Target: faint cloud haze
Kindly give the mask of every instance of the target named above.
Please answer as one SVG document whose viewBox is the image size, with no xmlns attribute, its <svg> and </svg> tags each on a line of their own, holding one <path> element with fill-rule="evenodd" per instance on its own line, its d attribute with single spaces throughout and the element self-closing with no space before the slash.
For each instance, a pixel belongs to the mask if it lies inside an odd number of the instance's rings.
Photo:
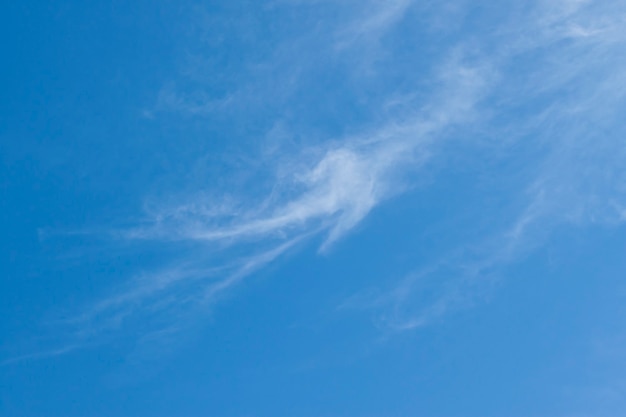
<svg viewBox="0 0 626 417">
<path fill-rule="evenodd" d="M 367 290 L 346 301 L 342 308 L 377 309 L 381 326 L 403 331 L 426 325 L 483 298 L 504 267 L 532 251 L 557 224 L 577 225 L 591 223 L 620 224 L 624 221 L 626 149 L 623 140 L 611 131 L 623 122 L 626 81 L 626 7 L 618 2 L 606 3 L 587 1 L 536 1 L 510 15 L 495 27 L 446 45 L 428 74 L 415 73 L 413 77 L 428 80 L 429 91 L 420 91 L 417 83 L 401 91 L 393 85 L 370 110 L 380 118 L 349 133 L 305 144 L 292 152 L 277 150 L 266 155 L 271 185 L 257 187 L 248 195 L 246 187 L 209 198 L 200 189 L 180 204 L 153 204 L 142 223 L 112 233 L 127 243 L 195 244 L 186 258 L 173 260 L 160 271 L 141 274 L 111 296 L 93 304 L 66 325 L 74 326 L 72 346 L 92 339 L 98 332 L 123 326 L 133 317 L 167 313 L 166 322 L 172 323 L 187 312 L 212 304 L 224 291 L 313 238 L 322 237 L 320 251 L 328 253 L 379 205 L 403 193 L 415 192 L 415 184 L 434 158 L 445 162 L 458 143 L 467 146 L 479 141 L 485 152 L 515 154 L 517 143 L 530 143 L 538 158 L 526 167 L 527 187 L 515 191 L 516 211 L 505 229 L 485 232 L 484 241 L 468 242 L 431 265 L 419 265 L 393 288 L 379 291 Z M 307 65 L 318 67 L 324 62 L 337 62 L 336 53 L 354 54 L 354 73 L 347 72 L 345 83 L 360 91 L 395 74 L 392 61 L 388 68 L 381 64 L 365 79 L 360 76 L 359 55 L 393 54 L 385 40 L 407 16 L 415 2 L 404 0 L 368 2 L 363 8 L 355 1 L 350 19 L 331 25 L 325 50 L 303 50 L 286 66 L 294 73 L 289 88 L 295 92 L 307 73 Z M 172 84 L 161 91 L 151 118 L 168 111 L 201 118 L 246 100 L 247 95 L 237 91 L 216 101 L 202 91 L 183 96 Z M 328 2 L 277 2 L 276 7 L 329 7 Z M 249 80 L 241 80 L 249 91 L 260 91 L 270 97 L 275 80 L 251 89 Z M 400 97 L 407 98 L 400 106 L 388 106 Z M 283 104 L 298 99 L 286 94 Z M 467 132 L 483 132 L 478 139 Z M 298 131 L 298 136 L 307 138 L 307 131 Z M 540 110 L 528 111 L 529 102 Z"/>
</svg>

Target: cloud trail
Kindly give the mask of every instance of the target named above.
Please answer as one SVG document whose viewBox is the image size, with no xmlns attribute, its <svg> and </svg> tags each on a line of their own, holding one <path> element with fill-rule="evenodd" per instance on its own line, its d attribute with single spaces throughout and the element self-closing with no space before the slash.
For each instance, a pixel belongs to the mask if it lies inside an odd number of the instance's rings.
<svg viewBox="0 0 626 417">
<path fill-rule="evenodd" d="M 504 145 L 509 148 L 520 142 L 531 143 L 541 154 L 527 174 L 528 184 L 516 194 L 520 201 L 516 215 L 511 216 L 508 226 L 492 232 L 479 241 L 469 242 L 431 265 L 419 268 L 402 279 L 397 286 L 385 291 L 365 291 L 349 299 L 342 307 L 377 311 L 377 321 L 382 327 L 392 331 L 410 330 L 437 322 L 451 312 L 466 308 L 487 297 L 508 266 L 541 247 L 557 228 L 596 225 L 607 227 L 621 227 L 624 221 L 623 209 L 626 198 L 626 133 L 622 122 L 626 109 L 626 58 L 625 5 L 589 1 L 538 2 L 527 18 L 519 18 L 521 24 L 509 26 L 502 32 L 505 42 L 495 55 L 500 68 L 533 56 L 533 67 L 523 72 L 501 73 L 503 83 L 493 88 L 492 100 L 501 103 L 508 112 L 533 102 L 540 111 L 508 121 L 503 129 L 494 130 L 510 134 Z M 498 124 L 498 112 L 493 112 L 492 126 Z M 527 33 L 537 34 L 531 39 Z"/>
<path fill-rule="evenodd" d="M 75 337 L 88 340 L 103 332 L 109 332 L 137 321 L 137 317 L 166 314 L 168 322 L 175 322 L 202 305 L 212 305 L 219 296 L 251 274 L 282 256 L 295 246 L 315 236 L 324 236 L 319 251 L 326 251 L 355 227 L 379 204 L 411 188 L 411 175 L 419 174 L 437 147 L 448 138 L 450 131 L 475 117 L 475 109 L 485 92 L 487 67 L 476 68 L 465 63 L 457 52 L 442 65 L 437 81 L 440 87 L 426 105 L 415 111 L 412 117 L 393 121 L 373 131 L 315 146 L 290 157 L 281 156 L 286 165 L 277 164 L 275 179 L 268 194 L 259 200 L 240 199 L 233 202 L 233 197 L 207 202 L 200 199 L 173 208 L 153 209 L 141 226 L 113 233 L 119 238 L 140 244 L 146 242 L 194 243 L 204 250 L 220 254 L 216 260 L 206 259 L 201 250 L 177 265 L 152 274 L 143 274 L 113 295 L 96 303 L 65 324 L 80 328 Z"/>
<path fill-rule="evenodd" d="M 368 111 L 379 117 L 375 123 L 323 141 L 306 143 L 294 151 L 270 154 L 263 165 L 271 167 L 269 186 L 253 184 L 254 192 L 234 191 L 209 199 L 200 192 L 179 205 L 152 207 L 142 224 L 113 233 L 119 238 L 139 244 L 147 242 L 189 244 L 199 249 L 161 270 L 138 277 L 116 293 L 88 307 L 68 324 L 79 328 L 74 337 L 85 341 L 106 329 L 116 329 L 140 317 L 167 312 L 169 322 L 175 322 L 191 310 L 214 303 L 219 296 L 255 272 L 286 255 L 296 246 L 321 235 L 320 251 L 327 251 L 356 227 L 377 207 L 395 196 L 409 192 L 433 159 L 447 159 L 439 153 L 457 145 L 489 142 L 485 152 L 503 153 L 513 158 L 518 143 L 530 143 L 539 155 L 522 174 L 528 179 L 525 187 L 514 192 L 513 200 L 521 200 L 505 228 L 489 232 L 481 242 L 467 242 L 430 266 L 420 266 L 387 293 L 356 297 L 345 305 L 384 309 L 384 325 L 401 331 L 426 325 L 463 306 L 471 305 L 477 294 L 484 294 L 497 271 L 540 245 L 544 234 L 560 223 L 623 222 L 626 204 L 626 152 L 619 135 L 626 132 L 618 127 L 626 96 L 625 7 L 619 4 L 605 5 L 593 1 L 564 1 L 538 1 L 506 18 L 493 29 L 477 31 L 472 39 L 454 39 L 442 47 L 428 73 L 413 75 L 406 91 L 390 87 Z M 347 56 L 346 84 L 353 83 L 356 91 L 393 74 L 393 68 L 378 67 L 363 78 L 359 58 L 383 53 L 387 34 L 392 33 L 416 3 L 406 0 L 368 3 L 365 14 L 355 8 L 346 21 L 334 22 L 322 48 L 295 58 L 287 66 L 290 94 L 279 94 L 285 108 L 300 97 L 296 93 L 310 66 L 319 71 L 320 62 L 343 62 L 336 55 Z M 177 92 L 168 90 L 157 105 L 201 117 L 249 97 L 237 90 L 216 106 L 186 101 Z M 276 79 L 250 90 L 271 98 Z M 419 301 L 420 287 L 438 286 L 431 300 Z M 399 110 L 394 103 L 399 96 L 408 97 Z M 471 128 L 483 131 L 479 139 L 467 133 Z M 300 7 L 304 2 L 284 2 L 282 7 Z M 443 287 L 432 280 L 440 276 L 448 277 Z M 395 64 L 393 51 L 386 50 L 387 59 Z M 285 58 L 276 53 L 275 59 L 282 64 Z M 419 75 L 429 82 L 416 83 Z M 310 39 L 302 33 L 305 46 Z M 289 39 L 290 47 L 299 40 Z"/>
</svg>

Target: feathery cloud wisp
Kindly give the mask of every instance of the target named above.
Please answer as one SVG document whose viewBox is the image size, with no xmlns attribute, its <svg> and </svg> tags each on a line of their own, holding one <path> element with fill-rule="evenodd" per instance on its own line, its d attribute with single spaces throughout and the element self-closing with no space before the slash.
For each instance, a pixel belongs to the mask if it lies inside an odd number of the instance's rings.
<svg viewBox="0 0 626 417">
<path fill-rule="evenodd" d="M 436 262 L 418 268 L 387 290 L 366 290 L 349 299 L 342 307 L 378 310 L 378 322 L 384 327 L 396 331 L 413 329 L 439 320 L 448 313 L 470 306 L 487 295 L 509 265 L 518 261 L 541 246 L 557 228 L 591 225 L 620 226 L 624 220 L 622 208 L 626 199 L 626 147 L 623 140 L 623 116 L 625 112 L 626 34 L 623 24 L 626 18 L 626 6 L 583 1 L 539 2 L 526 15 L 516 16 L 517 23 L 501 28 L 502 42 L 494 44 L 493 63 L 499 70 L 500 80 L 491 85 L 490 96 L 483 107 L 491 112 L 491 124 L 484 127 L 495 136 L 508 136 L 501 140 L 506 154 L 520 142 L 535 150 L 536 157 L 528 161 L 524 174 L 528 179 L 523 187 L 511 191 L 512 198 L 519 201 L 505 225 L 486 232 L 481 239 L 464 243 Z M 516 71 L 514 64 L 525 64 L 525 71 Z M 526 109 L 531 104 L 535 112 L 529 114 Z"/>
<path fill-rule="evenodd" d="M 431 94 L 415 90 L 415 82 L 404 92 L 391 85 L 377 105 L 372 105 L 371 114 L 381 114 L 375 127 L 350 130 L 361 134 L 346 134 L 322 143 L 309 143 L 291 154 L 272 154 L 264 164 L 271 167 L 272 184 L 261 193 L 229 192 L 227 197 L 208 200 L 193 195 L 187 204 L 152 210 L 143 224 L 123 231 L 117 235 L 134 242 L 188 242 L 199 248 L 177 265 L 131 281 L 127 287 L 87 309 L 75 323 L 92 330 L 120 326 L 132 316 L 167 311 L 173 321 L 185 310 L 210 302 L 260 268 L 278 259 L 299 243 L 313 236 L 324 236 L 320 250 L 325 251 L 361 223 L 372 210 L 385 201 L 410 189 L 428 162 L 447 143 L 473 142 L 459 127 L 477 126 L 497 138 L 495 147 L 526 141 L 541 150 L 542 157 L 525 188 L 514 194 L 524 200 L 509 226 L 487 238 L 487 248 L 498 247 L 479 256 L 455 255 L 455 264 L 426 269 L 433 275 L 445 271 L 460 277 L 444 293 L 407 319 L 398 312 L 396 327 L 406 329 L 425 324 L 469 301 L 476 281 L 536 245 L 535 230 L 544 230 L 564 219 L 597 217 L 610 206 L 623 208 L 620 169 L 626 159 L 614 136 L 590 135 L 583 124 L 594 124 L 607 128 L 614 127 L 624 98 L 623 67 L 623 8 L 594 5 L 589 2 L 537 2 L 530 11 L 512 17 L 493 31 L 477 32 L 473 39 L 460 39 L 445 45 L 429 76 Z M 301 75 L 308 65 L 317 67 L 347 50 L 363 55 L 379 52 L 386 36 L 406 15 L 413 1 L 369 2 L 368 13 L 353 12 L 348 24 L 335 26 L 327 40 L 330 45 L 303 57 L 293 57 L 294 64 L 285 69 Z M 191 104 L 174 91 L 161 96 L 161 105 L 196 116 L 213 112 L 216 106 L 206 105 L 203 94 Z M 376 306 L 411 302 L 413 278 L 401 283 L 402 290 L 376 300 Z M 372 80 L 360 78 L 358 60 L 345 78 L 364 90 Z M 409 98 L 398 115 L 387 105 L 400 94 Z M 603 194 L 593 191 L 599 178 L 607 178 Z M 246 94 L 235 94 L 217 107 L 245 99 Z M 539 103 L 534 114 L 523 113 L 528 103 Z M 275 80 L 256 90 L 270 95 Z M 383 69 L 373 75 L 381 79 L 390 74 Z M 597 168 L 610 155 L 611 166 Z M 593 182 L 582 180 L 579 173 L 586 172 Z M 585 154 L 591 148 L 596 149 L 590 160 Z M 287 77 L 297 85 L 300 77 Z M 516 69 L 520 63 L 527 65 L 525 70 Z M 607 104 L 608 111 L 597 110 Z"/>
</svg>

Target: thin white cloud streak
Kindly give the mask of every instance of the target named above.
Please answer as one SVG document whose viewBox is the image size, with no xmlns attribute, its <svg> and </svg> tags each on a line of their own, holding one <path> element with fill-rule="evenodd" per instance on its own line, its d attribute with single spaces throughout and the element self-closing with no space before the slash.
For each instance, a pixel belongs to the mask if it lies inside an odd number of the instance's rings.
<svg viewBox="0 0 626 417">
<path fill-rule="evenodd" d="M 130 328 L 142 322 L 140 333 L 150 333 L 152 327 L 177 327 L 177 323 L 190 319 L 189 314 L 201 308 L 206 313 L 222 294 L 255 272 L 278 259 L 299 243 L 314 235 L 325 232 L 326 238 L 320 249 L 325 250 L 359 223 L 376 206 L 399 190 L 396 175 L 408 169 L 418 169 L 427 157 L 430 144 L 447 128 L 463 119 L 480 95 L 482 74 L 458 61 L 449 63 L 445 77 L 436 81 L 446 87 L 434 96 L 435 100 L 410 119 L 392 121 L 383 127 L 357 137 L 338 140 L 329 145 L 315 146 L 291 156 L 280 155 L 280 161 L 289 160 L 277 169 L 277 180 L 265 199 L 257 201 L 224 197 L 207 204 L 195 198 L 188 204 L 152 208 L 147 214 L 150 225 L 112 233 L 114 237 L 132 240 L 194 242 L 220 254 L 217 260 L 207 259 L 197 252 L 160 270 L 142 273 L 109 296 L 97 301 L 69 319 L 54 320 L 51 325 L 60 342 L 48 344 L 62 347 L 14 357 L 7 362 L 61 355 L 110 337 L 124 328 Z M 410 2 L 401 0 L 392 2 L 371 2 L 364 13 L 353 19 L 347 32 L 342 28 L 331 37 L 326 53 L 332 53 L 338 39 L 345 41 L 348 34 L 361 43 L 373 43 L 401 17 Z M 144 111 L 145 116 L 155 118 L 158 112 L 168 110 L 193 116 L 203 116 L 232 104 L 233 100 L 246 100 L 248 96 L 241 91 L 233 91 L 224 99 L 212 100 L 200 90 L 189 95 L 180 93 L 174 83 L 161 90 L 155 109 Z"/>
<path fill-rule="evenodd" d="M 210 114 L 214 112 L 218 109 L 226 107 L 233 99 L 232 95 L 218 99 L 213 99 L 202 93 L 198 93 L 194 95 L 184 94 L 178 91 L 174 85 L 170 85 L 161 89 L 158 95 L 156 104 L 153 110 L 148 110 L 144 112 L 145 117 L 153 118 L 155 112 L 176 110 L 179 113 L 194 116 L 200 116 Z"/>
<path fill-rule="evenodd" d="M 468 242 L 435 264 L 419 268 L 402 279 L 397 286 L 387 290 L 367 290 L 348 299 L 340 308 L 376 310 L 376 324 L 393 332 L 411 330 L 437 322 L 450 313 L 469 307 L 488 297 L 508 266 L 541 247 L 558 226 L 576 227 L 588 225 L 619 226 L 623 225 L 626 196 L 626 130 L 622 127 L 626 108 L 626 6 L 621 4 L 606 5 L 589 1 L 565 1 L 561 2 L 538 2 L 539 7 L 527 16 L 517 16 L 521 24 L 508 26 L 499 33 L 504 41 L 492 60 L 498 68 L 539 53 L 525 73 L 500 73 L 503 85 L 493 89 L 496 102 L 507 103 L 509 110 L 533 101 L 539 111 L 523 119 L 515 117 L 503 131 L 511 133 L 506 146 L 519 141 L 532 141 L 537 149 L 541 149 L 541 160 L 531 161 L 534 171 L 526 187 L 511 194 L 523 201 L 507 227 L 494 231 L 480 242 Z M 498 97 L 503 91 L 507 94 L 504 100 Z M 493 118 L 497 118 L 497 111 L 492 111 Z"/>
<path fill-rule="evenodd" d="M 88 341 L 100 333 L 114 331 L 141 316 L 167 313 L 169 322 L 180 320 L 189 311 L 214 303 L 220 295 L 263 267 L 276 260 L 302 241 L 316 235 L 326 235 L 319 251 L 328 251 L 333 244 L 356 226 L 379 204 L 412 186 L 405 176 L 419 172 L 437 145 L 448 137 L 448 131 L 474 118 L 476 106 L 485 93 L 485 78 L 490 73 L 487 65 L 479 68 L 467 66 L 457 52 L 442 66 L 437 81 L 439 86 L 431 101 L 425 105 L 410 119 L 392 122 L 374 131 L 306 150 L 290 158 L 280 157 L 288 162 L 277 168 L 276 181 L 265 199 L 248 201 L 231 197 L 208 204 L 201 199 L 177 207 L 160 210 L 152 208 L 146 225 L 114 234 L 130 241 L 169 241 L 194 243 L 221 254 L 227 261 L 206 261 L 199 255 L 192 255 L 179 266 L 136 278 L 126 288 L 86 309 L 82 314 L 64 323 L 79 328 L 74 333 L 75 338 Z M 309 158 L 311 154 L 320 156 L 316 159 Z"/>
<path fill-rule="evenodd" d="M 588 223 L 593 222 L 614 222 L 619 217 L 610 200 L 623 200 L 626 196 L 623 184 L 626 179 L 626 148 L 622 136 L 624 132 L 621 126 L 625 110 L 626 86 L 626 31 L 623 25 L 626 20 L 626 5 L 616 5 L 606 8 L 602 3 L 587 1 L 565 1 L 565 19 L 552 19 L 550 28 L 595 27 L 592 31 L 586 30 L 584 36 L 572 36 L 569 30 L 548 30 L 554 42 L 568 42 L 554 50 L 551 62 L 541 71 L 550 76 L 546 80 L 534 79 L 533 90 L 556 95 L 547 116 L 542 119 L 538 126 L 547 132 L 538 131 L 540 140 L 550 145 L 544 162 L 527 190 L 530 200 L 514 229 L 517 236 L 521 236 L 532 222 L 546 217 L 552 222 Z"/>
<path fill-rule="evenodd" d="M 339 31 L 337 35 L 338 41 L 336 45 L 337 49 L 344 49 L 356 42 L 378 42 L 380 37 L 384 35 L 387 31 L 401 20 L 413 3 L 413 0 L 378 0 L 367 3 L 363 9 L 364 13 L 345 28 Z"/>
<path fill-rule="evenodd" d="M 23 361 L 45 359 L 72 353 L 78 350 L 101 344 L 105 341 L 115 340 L 123 328 L 130 329 L 137 334 L 138 343 L 148 338 L 155 344 L 168 343 L 171 336 L 194 323 L 198 318 L 208 316 L 214 305 L 226 291 L 260 269 L 275 261 L 309 236 L 304 234 L 265 250 L 258 250 L 248 256 L 233 260 L 227 264 L 216 267 L 199 265 L 195 259 L 175 267 L 151 273 L 144 273 L 113 294 L 86 308 L 78 315 L 65 319 L 49 321 L 48 325 L 55 329 L 55 334 L 37 343 L 58 346 L 39 350 L 31 348 L 31 353 L 12 355 L 0 362 L 0 366 L 9 366 Z"/>
<path fill-rule="evenodd" d="M 223 212 L 224 204 L 218 201 L 215 206 L 193 205 L 169 213 L 156 213 L 153 226 L 134 229 L 126 233 L 126 237 L 138 239 L 165 239 L 232 243 L 274 237 L 280 239 L 319 228 L 328 230 L 327 239 L 323 247 L 327 247 L 355 226 L 378 204 L 398 192 L 404 175 L 409 172 L 416 172 L 428 158 L 433 146 L 445 136 L 446 131 L 475 117 L 475 106 L 484 94 L 489 69 L 485 64 L 482 68 L 468 67 L 456 56 L 440 72 L 441 89 L 428 105 L 423 106 L 412 119 L 392 122 L 373 132 L 335 142 L 320 151 L 323 156 L 312 162 L 290 160 L 288 165 L 277 168 L 281 173 L 267 198 L 259 202 L 238 202 L 236 212 Z"/>
<path fill-rule="evenodd" d="M 377 328 L 386 333 L 396 333 L 414 330 L 440 322 L 448 315 L 473 306 L 490 298 L 499 276 L 498 271 L 500 267 L 514 259 L 508 251 L 506 238 L 483 243 L 482 248 L 475 244 L 444 255 L 437 261 L 409 273 L 389 288 L 379 288 L 362 290 L 342 302 L 337 309 L 343 311 L 365 311 L 374 312 L 373 321 Z"/>
<path fill-rule="evenodd" d="M 438 80 L 440 87 L 430 101 L 421 107 L 411 119 L 394 121 L 373 132 L 335 142 L 323 149 L 302 154 L 322 154 L 317 160 L 294 161 L 292 157 L 288 165 L 277 168 L 281 173 L 267 198 L 260 201 L 239 201 L 236 205 L 237 209 L 229 211 L 226 204 L 220 201 L 212 205 L 199 205 L 185 206 L 175 210 L 173 215 L 158 212 L 152 226 L 137 228 L 127 232 L 126 236 L 134 239 L 191 241 L 232 246 L 254 243 L 253 252 L 262 251 L 252 256 L 262 265 L 266 255 L 274 259 L 273 253 L 282 253 L 283 242 L 289 242 L 315 231 L 326 231 L 326 239 L 321 248 L 326 249 L 363 220 L 378 204 L 402 190 L 403 176 L 410 171 L 417 172 L 422 164 L 427 160 L 435 142 L 445 136 L 446 130 L 455 125 L 472 120 L 476 114 L 476 104 L 494 83 L 494 73 L 485 59 L 480 60 L 479 66 L 464 63 L 463 53 L 454 50 L 449 60 L 439 71 Z M 400 19 L 410 5 L 410 1 L 398 1 L 378 4 L 374 11 L 352 24 L 345 33 L 368 34 L 378 36 Z M 152 296 L 155 286 L 151 284 L 145 288 L 141 286 L 104 303 L 129 305 L 127 301 Z M 248 274 L 250 264 L 244 261 L 237 272 L 209 287 L 209 293 L 229 287 Z M 528 209 L 512 233 L 517 236 L 535 211 Z M 554 26 L 564 24 L 553 16 L 547 22 L 541 21 L 540 26 L 548 31 Z M 186 280 L 194 275 L 186 271 L 177 271 Z M 566 9 L 565 15 L 569 17 L 575 10 L 573 6 Z"/>
<path fill-rule="evenodd" d="M 251 274 L 285 254 L 290 249 L 299 243 L 306 235 L 297 237 L 279 245 L 265 252 L 256 255 L 248 259 L 239 266 L 238 269 L 226 278 L 208 287 L 204 293 L 203 298 L 205 302 L 212 302 L 222 292 L 228 290 L 231 286 L 235 285 Z"/>
<path fill-rule="evenodd" d="M 153 273 L 146 273 L 141 275 L 115 294 L 96 303 L 77 316 L 62 322 L 68 325 L 77 325 L 82 329 L 74 334 L 82 338 L 87 338 L 105 330 L 114 330 L 122 326 L 124 321 L 132 315 L 168 311 L 174 314 L 171 321 L 176 322 L 177 310 L 184 311 L 184 305 L 191 309 L 197 305 L 215 302 L 220 294 L 246 277 L 275 260 L 300 242 L 304 236 L 299 236 L 270 249 L 231 261 L 227 264 L 218 266 L 205 266 L 189 260 L 186 264 Z M 173 292 L 176 296 L 172 297 Z"/>
<path fill-rule="evenodd" d="M 77 345 L 68 345 L 60 348 L 20 355 L 11 357 L 0 362 L 0 367 L 9 366 L 20 362 L 27 361 L 50 358 L 65 355 L 77 350 L 85 347 L 85 344 L 79 344 Z"/>
<path fill-rule="evenodd" d="M 122 232 L 119 236 L 136 241 L 170 241 L 194 243 L 220 253 L 227 259 L 208 266 L 202 256 L 194 255 L 180 266 L 135 281 L 126 289 L 86 310 L 77 321 L 93 335 L 103 328 L 116 328 L 131 316 L 167 310 L 175 321 L 187 308 L 214 303 L 218 295 L 238 284 L 246 277 L 281 257 L 297 244 L 314 235 L 325 234 L 320 251 L 325 251 L 361 223 L 372 210 L 388 199 L 411 188 L 412 182 L 441 144 L 451 139 L 472 141 L 459 135 L 458 127 L 476 124 L 499 111 L 484 104 L 487 97 L 511 108 L 579 82 L 578 95 L 561 103 L 556 102 L 539 116 L 516 122 L 507 128 L 516 141 L 538 133 L 536 142 L 549 142 L 550 155 L 527 190 L 528 203 L 508 229 L 489 239 L 487 254 L 468 257 L 462 249 L 449 261 L 425 270 L 434 275 L 447 271 L 452 278 L 442 295 L 419 307 L 420 313 L 404 315 L 402 307 L 410 304 L 419 273 L 413 274 L 389 294 L 370 298 L 365 304 L 393 306 L 392 318 L 385 320 L 390 327 L 408 329 L 425 325 L 462 306 L 471 304 L 475 293 L 482 293 L 484 277 L 537 244 L 533 231 L 575 212 L 580 190 L 569 195 L 561 193 L 564 171 L 553 167 L 565 166 L 565 171 L 573 169 L 579 155 L 577 149 L 588 145 L 584 136 L 574 135 L 571 141 L 545 133 L 553 122 L 558 129 L 573 119 L 572 113 L 583 114 L 605 100 L 607 92 L 614 103 L 621 100 L 624 88 L 606 83 L 599 92 L 597 80 L 587 81 L 585 71 L 601 71 L 587 61 L 579 66 L 567 65 L 579 50 L 591 57 L 618 60 L 614 55 L 621 47 L 624 32 L 619 30 L 620 14 L 607 21 L 604 15 L 584 15 L 585 2 L 563 2 L 561 8 L 552 3 L 539 3 L 544 8 L 519 18 L 519 24 L 504 27 L 495 35 L 503 37 L 488 57 L 477 52 L 481 39 L 451 47 L 446 61 L 437 69 L 431 96 L 401 117 L 390 117 L 381 126 L 361 134 L 310 147 L 290 155 L 279 155 L 267 165 L 277 164 L 275 180 L 263 199 L 228 196 L 207 202 L 200 198 L 173 208 L 151 210 L 147 224 Z M 391 3 L 377 3 L 382 9 L 356 19 L 334 38 L 347 47 L 361 40 L 376 49 L 381 36 L 402 19 L 413 2 L 399 0 Z M 547 51 L 559 53 L 529 74 L 506 74 L 503 69 L 530 54 Z M 196 107 L 191 108 L 177 96 L 174 104 L 181 110 L 196 113 Z M 616 68 L 605 79 L 615 83 L 623 77 Z M 492 35 L 482 35 L 486 44 L 493 43 Z M 572 159 L 564 159 L 564 149 L 571 151 Z M 560 204 L 545 196 L 559 195 Z M 522 80 L 527 86 L 512 85 Z M 563 47 L 558 43 L 573 42 Z M 615 164 L 626 160 L 620 157 Z"/>
<path fill-rule="evenodd" d="M 199 52 L 187 57 L 187 67 L 180 79 L 169 82 L 161 89 L 154 105 L 143 112 L 146 117 L 153 118 L 162 113 L 170 112 L 185 116 L 206 117 L 220 113 L 238 112 L 251 106 L 258 106 L 259 110 L 274 106 L 284 111 L 301 91 L 302 80 L 315 71 L 323 71 L 343 60 L 353 67 L 351 75 L 356 78 L 372 73 L 372 63 L 385 51 L 380 42 L 408 14 L 415 0 L 350 0 L 337 2 L 332 0 L 278 0 L 258 9 L 253 7 L 243 16 L 231 16 L 226 27 L 237 26 L 236 21 L 256 20 L 255 13 L 289 10 L 291 14 L 301 8 L 312 12 L 303 16 L 302 25 L 275 44 L 262 60 L 245 62 L 245 73 L 235 74 L 235 82 L 232 74 L 224 74 L 207 52 L 216 44 L 220 44 L 226 35 L 221 32 L 208 37 L 204 30 L 199 30 L 198 37 L 216 40 L 203 42 Z M 217 97 L 214 92 L 207 92 L 207 84 L 212 85 L 208 73 L 223 81 L 215 85 L 215 89 L 222 90 L 222 83 L 233 84 L 230 90 Z M 219 17 L 212 17 L 198 27 L 219 27 L 224 24 Z M 315 19 L 316 11 L 320 12 L 321 18 Z M 251 30 L 240 26 L 239 32 Z M 282 15 L 278 14 L 274 19 L 282 19 Z M 251 45 L 255 51 L 258 45 Z M 307 26 L 309 19 L 314 22 Z M 246 60 L 245 54 L 240 58 Z"/>
</svg>

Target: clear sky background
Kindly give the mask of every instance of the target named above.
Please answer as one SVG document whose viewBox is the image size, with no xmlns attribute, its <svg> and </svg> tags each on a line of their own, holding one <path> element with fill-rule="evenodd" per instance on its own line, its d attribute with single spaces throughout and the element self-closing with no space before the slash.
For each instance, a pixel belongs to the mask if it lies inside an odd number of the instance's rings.
<svg viewBox="0 0 626 417">
<path fill-rule="evenodd" d="M 411 0 L 53 1 L 5 1 L 0 9 L 0 229 L 0 416 L 146 416 L 389 417 L 620 417 L 626 404 L 626 2 L 582 0 Z"/>
</svg>

